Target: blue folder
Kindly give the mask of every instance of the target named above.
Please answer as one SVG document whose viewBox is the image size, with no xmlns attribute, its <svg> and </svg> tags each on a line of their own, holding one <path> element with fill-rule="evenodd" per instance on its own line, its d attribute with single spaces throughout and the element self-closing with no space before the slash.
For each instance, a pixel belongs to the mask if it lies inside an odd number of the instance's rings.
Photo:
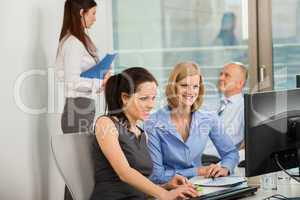
<svg viewBox="0 0 300 200">
<path fill-rule="evenodd" d="M 118 53 L 113 53 L 115 54 L 106 54 L 106 56 L 99 62 L 88 70 L 80 74 L 80 77 L 89 78 L 103 79 L 108 70 L 109 70 L 110 66 L 112 63 L 117 54 Z"/>
</svg>

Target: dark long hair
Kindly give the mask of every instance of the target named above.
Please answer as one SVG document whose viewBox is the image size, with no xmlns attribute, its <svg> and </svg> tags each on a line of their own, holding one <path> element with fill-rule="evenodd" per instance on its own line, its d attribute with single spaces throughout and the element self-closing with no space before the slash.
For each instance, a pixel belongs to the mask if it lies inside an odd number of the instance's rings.
<svg viewBox="0 0 300 200">
<path fill-rule="evenodd" d="M 123 102 L 121 97 L 122 93 L 126 93 L 130 96 L 136 92 L 138 88 L 142 83 L 149 82 L 155 82 L 157 86 L 158 84 L 154 77 L 149 71 L 144 68 L 140 67 L 133 67 L 127 69 L 120 73 L 110 77 L 105 86 L 105 96 L 106 102 L 105 111 L 108 116 L 113 116 L 117 117 L 120 121 L 130 127 L 129 121 L 124 113 L 123 106 Z"/>
<path fill-rule="evenodd" d="M 93 49 L 91 49 L 91 45 L 94 49 L 95 47 L 88 35 L 85 32 L 81 20 L 80 10 L 83 9 L 83 13 L 85 13 L 90 9 L 98 5 L 97 4 L 94 0 L 66 0 L 65 2 L 64 9 L 64 13 L 62 29 L 60 34 L 59 41 L 61 42 L 64 37 L 68 34 L 70 34 L 74 36 L 82 42 L 86 49 L 94 59 L 96 55 L 93 53 Z"/>
</svg>

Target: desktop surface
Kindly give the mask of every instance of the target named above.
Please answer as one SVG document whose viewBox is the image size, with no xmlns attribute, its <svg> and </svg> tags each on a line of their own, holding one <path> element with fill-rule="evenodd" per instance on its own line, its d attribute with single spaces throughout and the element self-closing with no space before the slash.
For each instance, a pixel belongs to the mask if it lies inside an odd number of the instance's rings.
<svg viewBox="0 0 300 200">
<path fill-rule="evenodd" d="M 280 194 L 290 199 L 288 200 L 299 200 L 300 198 L 300 184 L 292 181 L 291 182 L 290 184 L 278 184 L 277 186 L 277 190 L 265 190 L 256 185 L 257 186 L 250 186 L 247 192 L 236 191 L 236 195 L 233 191 L 237 189 L 231 188 L 234 190 L 230 192 L 230 188 L 228 188 L 227 192 L 223 190 L 216 191 L 211 193 L 205 194 L 201 196 L 196 198 L 192 198 L 192 200 L 206 200 L 227 199 L 236 199 L 251 200 L 264 199 L 272 196 L 273 195 Z M 247 186 L 240 186 L 243 187 L 247 188 Z M 275 198 L 270 198 L 270 200 L 272 200 Z M 261 177 L 257 177 L 258 179 Z"/>
<path fill-rule="evenodd" d="M 204 191 L 202 192 L 202 196 L 193 199 L 195 200 L 210 199 L 208 200 L 217 199 L 236 199 L 241 198 L 244 200 L 254 200 L 267 198 L 273 195 L 278 194 L 282 195 L 289 198 L 295 198 L 300 197 L 300 183 L 295 182 L 297 181 L 292 180 L 287 184 L 284 182 L 278 181 L 277 184 L 277 190 L 265 190 L 261 188 L 259 188 L 260 182 L 260 176 L 255 176 L 257 177 L 252 177 L 247 180 L 248 183 L 242 184 L 236 187 L 252 186 L 257 189 L 251 194 L 255 194 L 251 196 L 244 195 L 238 196 L 232 196 L 232 198 L 228 197 L 222 197 L 222 195 L 213 197 L 206 194 L 208 194 L 217 192 L 221 190 L 228 189 L 228 188 L 221 187 L 218 191 L 216 187 L 206 187 Z M 245 169 L 243 168 L 236 168 L 235 173 L 235 175 L 238 175 L 244 177 L 245 175 Z M 191 179 L 190 178 L 191 182 L 194 182 L 198 179 L 204 177 L 195 177 Z M 273 200 L 274 198 L 269 199 Z"/>
<path fill-rule="evenodd" d="M 293 198 L 295 199 L 300 197 L 300 184 L 293 181 L 290 182 L 292 183 L 286 184 L 277 184 L 277 190 L 265 190 L 261 188 L 258 189 L 254 196 L 250 196 L 242 200 L 251 200 L 264 199 L 269 197 L 273 195 L 279 194 L 291 199 Z M 274 198 L 270 198 L 270 200 L 274 200 Z"/>
</svg>

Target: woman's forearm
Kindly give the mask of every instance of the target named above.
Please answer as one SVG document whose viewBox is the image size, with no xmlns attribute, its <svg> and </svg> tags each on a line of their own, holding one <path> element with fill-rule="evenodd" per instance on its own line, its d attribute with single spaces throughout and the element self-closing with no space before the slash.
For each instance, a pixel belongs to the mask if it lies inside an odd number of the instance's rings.
<svg viewBox="0 0 300 200">
<path fill-rule="evenodd" d="M 130 168 L 124 173 L 119 175 L 121 180 L 127 183 L 141 191 L 158 199 L 161 199 L 165 194 L 166 196 L 167 191 L 163 188 L 153 183 L 148 179 L 141 174 L 136 170 L 132 168 Z"/>
</svg>

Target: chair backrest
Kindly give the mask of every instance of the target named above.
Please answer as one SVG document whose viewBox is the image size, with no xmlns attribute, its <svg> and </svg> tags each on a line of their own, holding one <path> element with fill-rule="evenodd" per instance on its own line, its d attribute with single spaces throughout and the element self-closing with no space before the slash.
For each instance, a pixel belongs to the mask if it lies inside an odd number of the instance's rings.
<svg viewBox="0 0 300 200">
<path fill-rule="evenodd" d="M 70 134 L 56 135 L 52 136 L 51 141 L 51 147 L 54 158 L 58 169 L 66 184 L 69 189 L 74 200 L 88 200 L 93 192 L 95 182 L 94 179 L 94 168 L 92 156 L 92 147 L 93 135 L 89 134 L 80 134 Z"/>
</svg>

